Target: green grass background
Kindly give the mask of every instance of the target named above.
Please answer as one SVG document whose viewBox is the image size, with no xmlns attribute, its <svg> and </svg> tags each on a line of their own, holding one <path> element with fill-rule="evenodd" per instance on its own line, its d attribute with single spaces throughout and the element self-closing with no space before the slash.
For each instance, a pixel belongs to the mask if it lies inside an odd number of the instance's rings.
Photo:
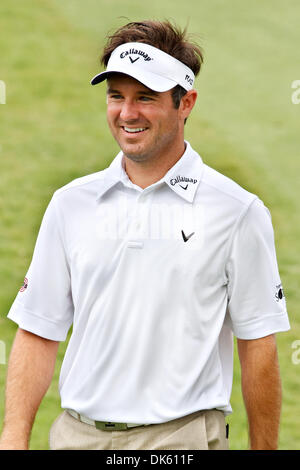
<svg viewBox="0 0 300 470">
<path fill-rule="evenodd" d="M 277 335 L 283 391 L 280 449 L 300 449 L 299 365 L 292 363 L 292 342 L 300 338 L 299 306 L 300 236 L 299 209 L 299 176 L 300 172 L 299 143 L 300 105 L 291 104 L 292 82 L 300 77 L 300 5 L 298 0 L 251 0 L 204 0 L 200 1 L 154 0 L 150 2 L 111 0 L 0 0 L 0 80 L 6 81 L 6 105 L 0 105 L 0 280 L 0 341 L 5 345 L 7 362 L 16 327 L 6 316 L 27 270 L 43 213 L 54 191 L 74 178 L 103 169 L 119 151 L 106 126 L 104 87 L 90 87 L 89 80 L 99 69 L 98 59 L 106 34 L 128 21 L 171 18 L 182 26 L 187 25 L 205 50 L 205 63 L 196 84 L 200 97 L 186 126 L 186 137 L 206 162 L 260 197 L 271 210 L 276 239 L 277 255 L 292 328 L 289 332 Z M 31 449 L 48 449 L 48 427 L 60 412 L 58 376 L 66 344 L 61 342 L 54 380 L 38 412 L 31 439 Z M 230 449 L 246 449 L 248 444 L 247 423 L 240 387 L 240 368 L 235 349 L 234 381 L 231 401 L 234 412 L 230 418 Z M 5 378 L 8 364 L 0 364 L 0 424 L 3 420 Z"/>
</svg>

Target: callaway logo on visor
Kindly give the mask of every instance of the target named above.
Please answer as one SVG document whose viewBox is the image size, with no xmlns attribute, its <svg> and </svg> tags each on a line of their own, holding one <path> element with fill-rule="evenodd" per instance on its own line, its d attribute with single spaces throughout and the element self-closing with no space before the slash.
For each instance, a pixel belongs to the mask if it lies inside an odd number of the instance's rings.
<svg viewBox="0 0 300 470">
<path fill-rule="evenodd" d="M 145 61 L 149 61 L 153 60 L 147 53 L 141 50 L 134 49 L 130 49 L 126 51 L 125 51 L 120 54 L 120 58 L 123 59 L 127 57 L 128 56 L 128 54 L 132 64 L 133 63 L 136 62 L 140 57 L 133 59 L 132 60 L 131 55 L 140 55 Z"/>
</svg>

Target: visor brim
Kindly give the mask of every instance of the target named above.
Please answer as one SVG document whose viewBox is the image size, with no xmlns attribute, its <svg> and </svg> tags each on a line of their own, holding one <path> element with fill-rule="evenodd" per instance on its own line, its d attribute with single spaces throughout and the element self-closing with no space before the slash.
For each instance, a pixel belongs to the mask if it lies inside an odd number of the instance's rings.
<svg viewBox="0 0 300 470">
<path fill-rule="evenodd" d="M 120 73 L 131 77 L 135 79 L 150 89 L 157 92 L 164 92 L 173 88 L 178 84 L 174 81 L 156 74 L 145 71 L 139 74 L 139 70 L 130 71 L 130 73 L 126 70 L 115 69 L 102 72 L 98 74 L 90 81 L 91 85 L 95 85 L 102 82 L 108 78 L 113 73 Z"/>
</svg>

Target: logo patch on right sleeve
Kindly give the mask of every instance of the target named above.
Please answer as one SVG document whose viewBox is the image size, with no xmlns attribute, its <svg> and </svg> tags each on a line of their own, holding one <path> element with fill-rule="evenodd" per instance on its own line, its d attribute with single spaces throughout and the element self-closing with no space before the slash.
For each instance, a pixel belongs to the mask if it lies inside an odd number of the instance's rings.
<svg viewBox="0 0 300 470">
<path fill-rule="evenodd" d="M 278 302 L 283 299 L 284 296 L 285 298 L 284 292 L 282 286 L 282 284 L 280 284 L 276 286 L 276 290 L 275 297 L 276 301 Z"/>
<path fill-rule="evenodd" d="M 23 292 L 27 289 L 28 285 L 28 280 L 25 276 L 24 282 L 21 288 L 20 287 L 20 292 Z"/>
</svg>

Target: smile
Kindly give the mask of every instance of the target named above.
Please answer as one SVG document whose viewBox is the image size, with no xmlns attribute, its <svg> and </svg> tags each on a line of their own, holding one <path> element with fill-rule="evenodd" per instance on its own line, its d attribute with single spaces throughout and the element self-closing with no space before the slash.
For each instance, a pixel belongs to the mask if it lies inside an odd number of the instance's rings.
<svg viewBox="0 0 300 470">
<path fill-rule="evenodd" d="M 124 126 L 122 126 L 123 130 L 127 132 L 128 133 L 139 133 L 144 131 L 148 129 L 146 128 L 131 128 Z"/>
</svg>

